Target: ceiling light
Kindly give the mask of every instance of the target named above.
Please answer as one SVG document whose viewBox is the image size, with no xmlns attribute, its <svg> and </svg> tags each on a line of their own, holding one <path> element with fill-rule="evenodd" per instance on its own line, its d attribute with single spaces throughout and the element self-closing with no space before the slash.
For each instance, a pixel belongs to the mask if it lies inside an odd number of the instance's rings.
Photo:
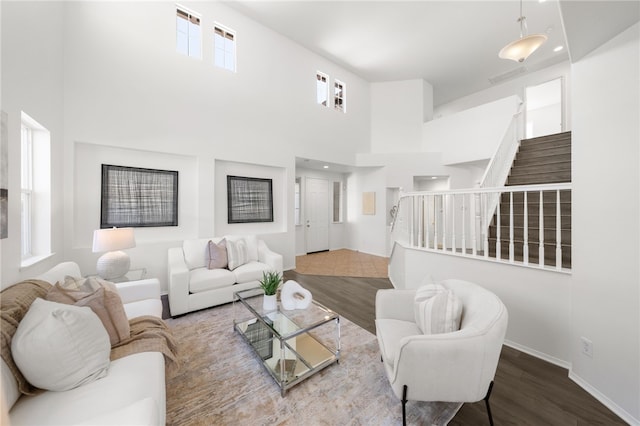
<svg viewBox="0 0 640 426">
<path fill-rule="evenodd" d="M 437 176 L 432 176 L 431 179 L 433 180 L 437 179 Z"/>
<path fill-rule="evenodd" d="M 553 49 L 554 52 L 558 52 L 562 50 L 563 50 L 563 46 L 558 46 Z"/>
<path fill-rule="evenodd" d="M 547 39 L 546 35 L 542 34 L 526 35 L 526 18 L 522 13 L 522 0 L 520 0 L 520 16 L 517 21 L 520 23 L 520 38 L 517 40 L 510 43 L 500 50 L 499 55 L 500 58 L 513 60 L 517 62 L 522 62 L 544 43 Z"/>
<path fill-rule="evenodd" d="M 324 165 L 323 167 L 324 169 L 328 169 L 330 167 L 328 165 Z"/>
</svg>

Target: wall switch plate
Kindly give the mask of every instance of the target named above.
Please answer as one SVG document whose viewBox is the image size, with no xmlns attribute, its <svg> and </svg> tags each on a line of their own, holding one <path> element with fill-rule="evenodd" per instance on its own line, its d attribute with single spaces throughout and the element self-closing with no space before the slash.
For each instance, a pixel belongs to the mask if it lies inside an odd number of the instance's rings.
<svg viewBox="0 0 640 426">
<path fill-rule="evenodd" d="M 581 346 L 582 352 L 583 354 L 592 358 L 593 356 L 593 345 L 592 341 L 591 341 L 585 337 L 581 337 Z"/>
</svg>

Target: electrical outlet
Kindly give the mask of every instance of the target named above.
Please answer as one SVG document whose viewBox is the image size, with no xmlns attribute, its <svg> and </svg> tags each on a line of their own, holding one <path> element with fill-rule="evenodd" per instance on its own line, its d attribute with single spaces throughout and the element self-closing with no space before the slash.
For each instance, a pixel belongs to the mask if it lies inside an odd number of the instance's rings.
<svg viewBox="0 0 640 426">
<path fill-rule="evenodd" d="M 592 358 L 593 356 L 593 345 L 592 341 L 591 341 L 585 337 L 581 337 L 581 341 L 582 353 L 587 356 Z"/>
</svg>

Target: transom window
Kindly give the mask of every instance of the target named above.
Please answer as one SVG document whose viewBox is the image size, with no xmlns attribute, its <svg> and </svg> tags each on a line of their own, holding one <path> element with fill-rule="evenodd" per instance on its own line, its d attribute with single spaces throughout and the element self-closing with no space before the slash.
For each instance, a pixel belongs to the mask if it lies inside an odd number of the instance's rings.
<svg viewBox="0 0 640 426">
<path fill-rule="evenodd" d="M 187 56 L 198 58 L 202 58 L 201 45 L 201 29 L 200 24 L 201 20 L 199 16 L 179 6 L 176 10 L 176 43 L 178 52 Z"/>
<path fill-rule="evenodd" d="M 346 88 L 344 83 L 336 79 L 334 83 L 334 108 L 339 111 L 346 112 Z"/>
<path fill-rule="evenodd" d="M 329 80 L 329 76 L 323 73 L 318 71 L 317 74 L 317 103 L 324 106 L 329 106 L 329 86 L 328 82 Z"/>
<path fill-rule="evenodd" d="M 214 26 L 214 62 L 216 66 L 231 71 L 236 71 L 236 42 L 235 44 L 236 37 L 235 32 L 218 25 Z"/>
</svg>

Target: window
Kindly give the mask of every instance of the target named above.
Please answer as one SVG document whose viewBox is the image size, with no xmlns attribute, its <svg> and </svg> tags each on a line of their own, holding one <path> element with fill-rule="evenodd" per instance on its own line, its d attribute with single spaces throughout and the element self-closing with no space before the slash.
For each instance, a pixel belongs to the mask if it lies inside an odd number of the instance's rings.
<svg viewBox="0 0 640 426">
<path fill-rule="evenodd" d="M 21 250 L 22 265 L 27 266 L 41 258 L 51 254 L 51 200 L 50 177 L 50 134 L 43 126 L 22 111 L 21 120 Z"/>
<path fill-rule="evenodd" d="M 176 35 L 177 51 L 187 56 L 198 58 L 201 58 L 201 40 L 200 17 L 180 7 L 177 8 L 176 27 Z"/>
<path fill-rule="evenodd" d="M 236 59 L 235 32 L 216 25 L 214 28 L 214 61 L 216 66 L 231 71 L 236 71 Z"/>
<path fill-rule="evenodd" d="M 295 180 L 295 194 L 294 201 L 295 205 L 294 214 L 295 225 L 301 225 L 301 178 L 297 177 Z"/>
<path fill-rule="evenodd" d="M 328 106 L 329 100 L 329 85 L 328 87 L 329 76 L 321 72 L 317 72 L 317 103 L 324 106 Z"/>
<path fill-rule="evenodd" d="M 343 201 L 342 194 L 342 182 L 333 182 L 333 198 L 332 221 L 338 223 L 342 222 L 342 205 Z"/>
<path fill-rule="evenodd" d="M 335 80 L 334 85 L 334 108 L 339 111 L 346 112 L 346 88 L 344 83 L 338 80 Z"/>
</svg>

